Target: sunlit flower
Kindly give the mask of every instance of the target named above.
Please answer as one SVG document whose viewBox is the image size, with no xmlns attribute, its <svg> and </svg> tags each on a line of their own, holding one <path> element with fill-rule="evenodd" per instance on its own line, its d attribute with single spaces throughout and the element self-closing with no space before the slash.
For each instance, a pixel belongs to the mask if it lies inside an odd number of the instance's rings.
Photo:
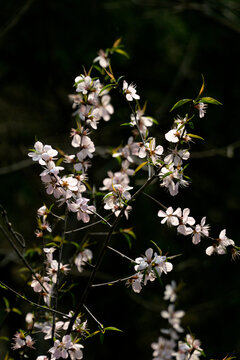
<svg viewBox="0 0 240 360">
<path fill-rule="evenodd" d="M 98 53 L 98 55 L 93 61 L 93 62 L 97 62 L 98 61 L 101 67 L 104 68 L 108 67 L 109 65 L 109 60 L 106 53 L 101 49 L 100 49 Z"/>
<path fill-rule="evenodd" d="M 180 218 L 182 213 L 181 208 L 178 208 L 174 211 L 172 207 L 168 207 L 165 212 L 163 210 L 159 210 L 158 215 L 158 216 L 163 218 L 161 221 L 161 222 L 163 225 L 166 221 L 168 226 L 174 225 L 172 226 L 178 226 L 179 224 L 179 218 Z"/>
<path fill-rule="evenodd" d="M 198 244 L 201 240 L 201 236 L 206 236 L 206 238 L 209 234 L 209 230 L 210 226 L 209 225 L 205 225 L 206 219 L 206 217 L 203 217 L 200 225 L 198 223 L 195 227 L 192 233 L 192 240 L 193 244 Z"/>
<path fill-rule="evenodd" d="M 199 117 L 202 118 L 204 117 L 208 106 L 207 104 L 201 102 L 199 103 L 198 104 L 194 106 L 198 111 L 199 109 Z"/>
<path fill-rule="evenodd" d="M 123 84 L 123 92 L 126 96 L 126 99 L 129 101 L 133 101 L 133 99 L 137 99 L 136 100 L 140 99 L 140 96 L 136 94 L 136 85 L 132 84 L 132 82 L 129 86 L 128 84 L 124 79 Z"/>
<path fill-rule="evenodd" d="M 236 245 L 235 244 L 233 240 L 229 239 L 226 235 L 226 229 L 225 229 L 221 231 L 219 235 L 219 238 L 215 239 L 215 241 L 212 246 L 208 247 L 206 250 L 206 254 L 210 256 L 214 253 L 221 255 L 226 253 L 226 248 L 231 245 L 232 246 Z"/>
</svg>

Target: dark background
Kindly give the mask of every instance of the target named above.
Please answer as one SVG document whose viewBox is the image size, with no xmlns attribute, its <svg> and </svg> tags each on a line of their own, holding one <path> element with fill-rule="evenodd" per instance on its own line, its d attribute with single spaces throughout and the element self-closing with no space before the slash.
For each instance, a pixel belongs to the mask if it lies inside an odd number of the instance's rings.
<svg viewBox="0 0 240 360">
<path fill-rule="evenodd" d="M 74 78 L 82 72 L 82 64 L 88 69 L 99 48 L 110 47 L 120 36 L 131 59 L 114 55 L 112 61 L 117 75 L 125 75 L 127 80 L 135 82 L 142 101 L 148 100 L 147 114 L 156 118 L 160 124 L 151 129 L 151 134 L 157 137 L 159 144 L 164 138 L 164 133 L 172 126 L 172 115 L 168 111 L 178 99 L 196 97 L 201 85 L 201 73 L 206 78 L 206 94 L 222 102 L 223 106 L 210 106 L 204 119 L 196 119 L 194 131 L 204 138 L 206 142 L 198 141 L 192 148 L 192 159 L 186 174 L 193 180 L 190 187 L 182 190 L 177 197 L 172 198 L 155 184 L 149 192 L 168 206 L 189 207 L 193 216 L 199 221 L 205 215 L 211 227 L 211 235 L 216 238 L 220 231 L 226 227 L 228 236 L 240 245 L 239 232 L 239 135 L 240 131 L 239 118 L 239 0 L 201 1 L 107 1 L 47 0 L 1 2 L 0 55 L 0 201 L 7 210 L 15 229 L 24 235 L 29 246 L 35 246 L 36 210 L 45 202 L 51 204 L 39 179 L 39 167 L 31 163 L 27 157 L 28 149 L 32 147 L 36 137 L 43 142 L 70 152 L 69 132 L 74 123 L 67 95 L 72 92 Z M 229 256 L 209 257 L 205 255 L 206 241 L 197 246 L 192 245 L 190 238 L 176 237 L 174 230 L 161 226 L 156 215 L 158 207 L 148 199 L 140 197 L 135 204 L 135 213 L 125 225 L 129 227 L 133 225 L 137 236 L 130 251 L 123 237 L 114 239 L 113 245 L 135 257 L 143 253 L 153 240 L 171 254 L 182 253 L 181 258 L 174 259 L 175 271 L 163 278 L 164 285 L 174 278 L 184 285 L 179 297 L 178 308 L 187 311 L 182 324 L 200 338 L 208 359 L 221 359 L 229 353 L 240 357 L 239 324 L 240 287 L 239 274 L 239 261 L 233 262 Z M 162 299 L 164 289 L 153 283 L 143 291 L 142 295 L 134 294 L 122 285 L 94 290 L 89 299 L 89 306 L 104 325 L 120 327 L 124 333 L 107 333 L 102 347 L 98 338 L 89 339 L 85 345 L 85 359 L 132 358 L 151 359 L 151 342 L 156 341 L 161 327 L 167 325 L 160 319 L 160 310 L 166 307 Z M 95 138 L 98 147 L 116 146 L 129 136 L 129 128 L 118 128 L 121 123 L 130 121 L 128 107 L 113 94 L 112 99 L 115 110 L 111 123 L 101 125 Z M 6 282 L 16 287 L 23 285 L 16 275 L 21 265 L 15 256 L 6 261 L 6 254 L 10 254 L 9 246 L 1 234 L 1 273 Z M 104 261 L 99 279 L 123 276 L 129 272 L 128 264 L 117 256 L 109 254 Z M 94 163 L 102 165 L 91 171 L 92 180 L 99 187 L 108 169 L 117 170 L 117 162 L 111 159 L 106 163 L 97 157 Z M 16 314 L 5 315 L 3 301 L 0 316 L 3 334 L 11 337 L 22 324 L 17 325 Z M 2 349 L 9 347 L 2 341 Z"/>
</svg>

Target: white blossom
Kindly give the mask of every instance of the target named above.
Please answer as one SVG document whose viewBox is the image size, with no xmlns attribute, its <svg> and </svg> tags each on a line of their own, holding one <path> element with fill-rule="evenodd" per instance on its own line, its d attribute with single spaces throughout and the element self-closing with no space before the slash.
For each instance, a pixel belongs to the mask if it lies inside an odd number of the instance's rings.
<svg viewBox="0 0 240 360">
<path fill-rule="evenodd" d="M 198 111 L 199 109 L 199 117 L 202 118 L 204 117 L 208 106 L 207 104 L 200 102 L 198 104 L 194 106 Z"/>
<path fill-rule="evenodd" d="M 87 204 L 89 200 L 89 199 L 82 197 L 80 197 L 74 202 L 69 203 L 68 207 L 70 211 L 78 213 L 77 214 L 77 218 L 78 220 L 82 220 L 85 224 L 86 223 L 90 221 L 90 218 L 89 214 L 91 214 L 96 211 L 95 207 L 91 205 L 90 206 Z"/>
<path fill-rule="evenodd" d="M 153 281 L 164 272 L 166 274 L 172 270 L 173 266 L 169 261 L 168 263 L 166 256 L 161 256 L 159 255 L 155 252 L 153 256 L 153 250 L 154 249 L 150 248 L 145 251 L 145 256 L 139 257 L 135 259 L 135 261 L 136 265 L 134 267 L 135 271 L 144 273 L 144 284 L 145 286 L 148 280 Z"/>
<path fill-rule="evenodd" d="M 148 127 L 152 126 L 153 125 L 153 121 L 151 117 L 146 116 L 142 116 L 144 115 L 144 111 L 142 109 L 138 109 L 134 114 L 131 114 L 131 125 L 133 126 L 137 125 L 138 128 L 143 135 L 145 135 Z"/>
<path fill-rule="evenodd" d="M 225 229 L 220 232 L 219 236 L 220 237 L 215 240 L 216 242 L 211 246 L 206 249 L 206 254 L 210 256 L 214 253 L 221 255 L 226 253 L 227 250 L 225 249 L 229 246 L 234 246 L 235 244 L 233 240 L 229 239 L 226 235 L 226 229 Z"/>
<path fill-rule="evenodd" d="M 176 345 L 175 341 L 166 339 L 161 336 L 158 338 L 158 342 L 155 342 L 151 344 L 152 349 L 154 350 L 153 353 L 154 360 L 171 360 L 172 358 L 172 353 Z"/>
<path fill-rule="evenodd" d="M 179 188 L 180 187 L 184 187 L 188 186 L 188 181 L 184 179 L 183 173 L 183 169 L 179 166 L 175 167 L 174 163 L 170 163 L 170 164 L 161 168 L 159 175 L 159 177 L 161 180 L 160 186 L 168 188 L 170 195 L 174 196 L 178 194 Z"/>
<path fill-rule="evenodd" d="M 169 324 L 178 332 L 180 332 L 180 333 L 184 331 L 182 327 L 180 325 L 181 319 L 185 314 L 186 313 L 182 310 L 179 310 L 175 311 L 175 307 L 173 303 L 168 306 L 168 310 L 165 310 L 161 311 L 161 316 L 166 319 L 168 319 Z"/>
<path fill-rule="evenodd" d="M 26 335 L 22 332 L 16 332 L 16 333 L 13 338 L 14 343 L 12 344 L 12 348 L 13 350 L 17 350 L 22 348 L 26 346 L 27 347 L 34 349 L 33 344 L 34 346 L 35 341 L 33 339 L 30 335 Z"/>
<path fill-rule="evenodd" d="M 173 164 L 177 167 L 181 165 L 183 160 L 187 160 L 190 156 L 190 154 L 188 150 L 186 149 L 182 149 L 178 150 L 176 146 L 173 150 L 172 148 L 170 154 L 167 155 L 164 159 L 165 164 L 175 163 Z"/>
<path fill-rule="evenodd" d="M 38 292 L 45 291 L 44 288 L 47 288 L 47 290 L 49 285 L 48 282 L 50 281 L 49 277 L 42 277 L 40 274 L 36 273 L 34 278 L 33 279 L 31 283 L 31 287 L 33 288 L 34 292 Z M 38 280 L 35 279 L 37 278 Z"/>
<path fill-rule="evenodd" d="M 136 100 L 140 99 L 140 97 L 141 96 L 137 95 L 136 90 L 136 84 L 135 86 L 132 82 L 129 86 L 128 84 L 124 79 L 123 84 L 123 92 L 126 96 L 126 99 L 129 101 L 133 101 L 133 99 L 137 99 Z"/>
<path fill-rule="evenodd" d="M 101 104 L 99 106 L 99 114 L 101 118 L 103 118 L 104 121 L 109 121 L 110 119 L 110 114 L 111 116 L 114 112 L 114 109 L 112 105 L 110 103 L 111 98 L 110 96 L 106 94 L 101 97 Z"/>
<path fill-rule="evenodd" d="M 81 272 L 83 271 L 83 267 L 87 262 L 92 260 L 93 256 L 93 254 L 91 250 L 86 248 L 86 249 L 82 250 L 84 251 L 79 252 L 74 261 L 75 265 L 76 265 L 79 272 Z"/>
<path fill-rule="evenodd" d="M 173 279 L 171 282 L 171 284 L 167 284 L 165 288 L 164 295 L 164 300 L 169 300 L 171 302 L 175 302 L 177 296 L 176 293 L 177 284 L 176 283 Z"/>
<path fill-rule="evenodd" d="M 64 337 L 63 335 L 62 341 L 56 340 L 53 347 L 49 349 L 49 351 L 52 355 L 53 357 L 57 359 L 61 358 L 66 359 L 68 358 L 68 351 L 69 349 L 72 345 L 72 343 L 70 335 L 65 335 Z"/>
<path fill-rule="evenodd" d="M 126 284 L 132 286 L 132 290 L 136 293 L 140 293 L 140 292 L 142 289 L 143 274 L 140 272 L 139 272 L 135 274 L 129 279 L 128 279 Z"/>
<path fill-rule="evenodd" d="M 192 227 L 195 223 L 195 219 L 194 218 L 189 216 L 190 210 L 189 208 L 185 208 L 183 211 L 183 214 L 180 221 L 180 224 L 177 229 L 178 232 L 184 235 L 188 235 L 192 234 L 194 230 L 193 231 Z M 188 226 L 186 225 L 190 225 L 190 227 Z"/>
<path fill-rule="evenodd" d="M 158 215 L 158 216 L 163 218 L 161 221 L 161 222 L 163 225 L 166 221 L 168 226 L 178 226 L 179 224 L 179 218 L 180 218 L 182 213 L 181 208 L 178 208 L 174 211 L 172 207 L 170 207 L 164 212 L 163 210 L 159 210 Z"/>
<path fill-rule="evenodd" d="M 44 145 L 39 141 L 37 141 L 34 145 L 35 150 L 33 152 L 29 152 L 27 156 L 31 157 L 33 161 L 38 161 L 41 165 L 45 165 L 46 164 L 46 160 L 48 161 L 51 159 L 52 159 L 58 154 L 57 150 L 53 149 L 52 148 L 50 145 Z M 45 160 L 43 158 L 47 159 Z M 47 160 L 48 158 L 49 160 Z"/>
<path fill-rule="evenodd" d="M 155 138 L 151 138 L 149 142 L 145 143 L 144 146 L 140 147 L 138 155 L 140 158 L 144 158 L 148 155 L 152 161 L 153 164 L 155 165 L 159 159 L 162 154 L 164 150 L 162 146 L 160 145 L 156 146 L 156 142 Z"/>
<path fill-rule="evenodd" d="M 98 55 L 93 61 L 93 62 L 97 62 L 98 61 L 101 67 L 104 68 L 108 67 L 109 65 L 109 60 L 106 53 L 101 49 L 100 49 L 98 53 Z"/>
<path fill-rule="evenodd" d="M 206 236 L 206 238 L 209 234 L 209 225 L 205 225 L 206 219 L 206 217 L 203 217 L 201 221 L 201 224 L 197 224 L 194 229 L 192 233 L 192 240 L 193 244 L 198 244 L 201 240 L 201 236 Z"/>
<path fill-rule="evenodd" d="M 76 91 L 76 92 L 80 93 L 84 95 L 88 94 L 88 92 L 92 92 L 91 91 L 99 93 L 101 88 L 101 86 L 99 80 L 91 80 L 93 79 L 89 76 L 82 75 L 75 77 Z"/>
</svg>

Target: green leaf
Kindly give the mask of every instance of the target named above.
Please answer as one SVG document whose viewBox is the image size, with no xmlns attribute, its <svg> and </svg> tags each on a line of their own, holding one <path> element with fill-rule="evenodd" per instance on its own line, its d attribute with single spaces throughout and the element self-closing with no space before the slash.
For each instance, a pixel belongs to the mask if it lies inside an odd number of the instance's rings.
<svg viewBox="0 0 240 360">
<path fill-rule="evenodd" d="M 111 326 L 109 327 L 105 327 L 104 330 L 107 331 L 107 330 L 114 331 L 123 332 L 123 331 L 115 327 Z"/>
<path fill-rule="evenodd" d="M 156 243 L 152 240 L 149 241 L 154 244 L 156 248 L 157 248 L 160 255 L 161 256 L 162 255 L 162 251 Z"/>
<path fill-rule="evenodd" d="M 51 246 L 58 247 L 58 248 L 61 246 L 53 242 L 50 242 L 45 245 L 51 247 Z"/>
<path fill-rule="evenodd" d="M 167 260 L 170 259 L 170 260 L 180 256 L 182 256 L 182 254 L 178 254 L 176 255 L 169 256 L 168 255 Z"/>
<path fill-rule="evenodd" d="M 189 127 L 192 129 L 194 129 L 194 123 L 192 122 L 188 122 Z"/>
<path fill-rule="evenodd" d="M 206 355 L 204 351 L 202 350 L 200 351 L 199 351 L 202 356 L 206 358 Z"/>
<path fill-rule="evenodd" d="M 154 273 L 157 279 L 162 286 L 163 286 L 163 283 L 156 269 L 154 267 L 153 269 Z"/>
<path fill-rule="evenodd" d="M 0 287 L 4 289 L 8 290 L 6 286 L 5 286 L 1 283 L 0 282 Z"/>
<path fill-rule="evenodd" d="M 35 254 L 41 255 L 42 254 L 42 250 L 39 248 L 30 248 L 26 250 L 24 256 L 24 257 L 28 257 L 32 258 Z M 24 271 L 26 271 L 25 269 Z"/>
<path fill-rule="evenodd" d="M 99 335 L 100 335 L 100 341 L 102 345 L 104 341 L 104 335 L 101 331 Z"/>
<path fill-rule="evenodd" d="M 12 311 L 20 315 L 22 315 L 22 312 L 18 309 L 14 307 L 13 306 Z"/>
<path fill-rule="evenodd" d="M 203 74 L 202 77 L 202 82 L 203 80 L 201 88 L 197 97 L 198 99 L 200 97 L 203 92 L 205 87 L 205 82 Z"/>
<path fill-rule="evenodd" d="M 88 338 L 90 338 L 96 335 L 102 331 L 98 330 L 92 333 L 88 333 L 87 338 L 86 336 L 86 340 Z"/>
<path fill-rule="evenodd" d="M 192 138 L 196 138 L 198 139 L 205 140 L 203 138 L 198 135 L 194 134 L 187 133 L 189 134 L 186 135 Z"/>
<path fill-rule="evenodd" d="M 128 243 L 129 248 L 131 249 L 132 245 L 132 241 L 130 236 L 127 234 L 123 232 L 122 233 L 123 237 L 124 236 Z"/>
<path fill-rule="evenodd" d="M 126 51 L 123 50 L 119 48 L 115 48 L 114 51 L 128 58 L 129 60 L 129 56 Z"/>
<path fill-rule="evenodd" d="M 189 163 L 187 163 L 183 168 L 183 172 L 189 165 Z"/>
<path fill-rule="evenodd" d="M 121 37 L 119 38 L 114 42 L 113 47 L 114 48 L 119 46 L 121 42 L 122 38 Z"/>
<path fill-rule="evenodd" d="M 172 171 L 167 172 L 169 173 L 165 173 L 162 177 L 161 175 L 161 179 L 163 179 L 170 175 L 171 173 L 172 175 Z"/>
<path fill-rule="evenodd" d="M 111 193 L 106 194 L 103 199 L 104 200 L 108 198 L 113 195 L 113 192 L 109 192 Z"/>
<path fill-rule="evenodd" d="M 104 90 L 109 89 L 110 89 L 116 86 L 116 84 L 108 84 L 104 86 L 101 90 L 99 94 L 100 95 Z"/>
<path fill-rule="evenodd" d="M 5 297 L 3 297 L 3 299 L 6 309 L 9 309 L 10 307 L 10 305 L 8 299 Z"/>
<path fill-rule="evenodd" d="M 154 124 L 158 125 L 159 124 L 157 120 L 152 117 L 148 116 L 146 117 L 149 118 L 150 118 Z"/>
<path fill-rule="evenodd" d="M 126 76 L 123 75 L 121 76 L 119 76 L 117 80 L 117 82 L 118 84 L 120 80 Z"/>
<path fill-rule="evenodd" d="M 0 340 L 10 341 L 10 339 L 8 337 L 4 336 L 0 336 Z"/>
<path fill-rule="evenodd" d="M 135 169 L 134 174 L 135 175 L 142 167 L 148 163 L 148 161 L 146 161 L 142 163 Z"/>
<path fill-rule="evenodd" d="M 80 248 L 80 245 L 77 243 L 73 241 L 69 242 L 77 248 L 77 249 Z"/>
<path fill-rule="evenodd" d="M 63 161 L 63 158 L 59 158 L 56 162 L 56 166 L 60 166 Z"/>
<path fill-rule="evenodd" d="M 132 229 L 134 228 L 132 226 L 131 228 L 121 229 L 120 230 L 121 233 L 126 233 L 133 237 L 135 240 L 136 238 L 136 236 Z"/>
<path fill-rule="evenodd" d="M 222 103 L 211 97 L 204 97 L 200 99 L 199 98 L 199 102 L 205 103 L 209 104 L 222 105 Z"/>
<path fill-rule="evenodd" d="M 124 123 L 120 124 L 120 126 L 132 126 L 132 124 L 130 123 Z"/>
<path fill-rule="evenodd" d="M 190 99 L 181 99 L 183 100 L 179 100 L 171 109 L 170 112 L 179 107 L 189 102 L 191 102 L 194 100 Z"/>
<path fill-rule="evenodd" d="M 95 64 L 93 64 L 93 68 L 94 68 L 102 74 L 103 74 L 103 71 L 101 67 Z"/>
</svg>

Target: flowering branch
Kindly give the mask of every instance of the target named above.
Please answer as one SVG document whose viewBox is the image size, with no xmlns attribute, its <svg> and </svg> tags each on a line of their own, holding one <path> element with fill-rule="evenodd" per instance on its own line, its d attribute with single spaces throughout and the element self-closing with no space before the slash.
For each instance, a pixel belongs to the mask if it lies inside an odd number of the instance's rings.
<svg viewBox="0 0 240 360">
<path fill-rule="evenodd" d="M 75 309 L 75 312 L 69 323 L 69 325 L 66 334 L 70 334 L 73 325 L 81 308 L 86 301 L 87 298 L 91 287 L 92 287 L 96 274 L 104 256 L 106 250 L 113 234 L 117 226 L 121 219 L 128 204 L 134 201 L 139 194 L 155 179 L 155 175 L 153 175 L 150 179 L 149 178 L 143 186 L 139 189 L 138 189 L 128 202 L 128 203 L 123 206 L 119 214 L 115 219 L 113 223 L 98 255 L 98 257 L 96 263 L 90 276 L 88 282 L 82 295 Z"/>
</svg>

